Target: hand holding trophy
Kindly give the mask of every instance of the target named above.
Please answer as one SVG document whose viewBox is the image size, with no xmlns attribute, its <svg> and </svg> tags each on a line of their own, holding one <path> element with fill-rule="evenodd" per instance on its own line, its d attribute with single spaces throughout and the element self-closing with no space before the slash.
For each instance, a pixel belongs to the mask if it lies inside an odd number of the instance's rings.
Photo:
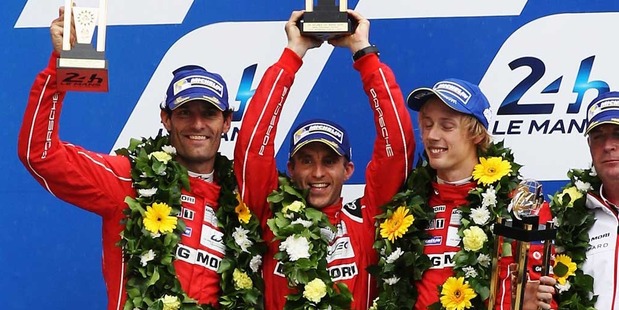
<svg viewBox="0 0 619 310">
<path fill-rule="evenodd" d="M 356 21 L 349 16 L 347 12 L 347 0 L 340 0 L 337 6 L 333 0 L 318 0 L 314 6 L 314 0 L 306 0 L 305 11 L 302 18 L 298 21 L 298 26 L 303 36 L 312 36 L 324 41 L 340 36 L 352 34 L 356 27 Z"/>
<path fill-rule="evenodd" d="M 492 260 L 492 272 L 490 290 L 489 309 L 493 309 L 496 301 L 499 274 L 498 267 L 499 254 L 502 247 L 501 239 L 506 238 L 516 241 L 515 262 L 517 268 L 512 286 L 512 310 L 519 310 L 523 309 L 525 287 L 528 277 L 526 270 L 531 241 L 544 241 L 542 275 L 548 275 L 550 262 L 550 248 L 553 240 L 556 236 L 556 230 L 551 222 L 546 225 L 539 225 L 539 212 L 543 203 L 542 186 L 538 181 L 527 179 L 522 181 L 514 191 L 514 195 L 508 209 L 511 215 L 511 219 L 498 218 L 493 230 L 496 235 Z"/>
<path fill-rule="evenodd" d="M 105 45 L 107 10 L 106 0 L 99 0 L 99 8 L 73 7 L 73 0 L 65 0 L 64 29 L 71 29 L 73 23 L 75 28 L 77 38 L 77 42 L 72 48 L 69 35 L 64 35 L 63 40 L 62 49 L 60 57 L 57 62 L 58 82 L 58 89 L 64 91 L 108 91 L 108 78 L 107 61 L 105 58 Z M 97 26 L 97 46 L 95 50 L 91 44 L 91 42 L 95 29 Z"/>
</svg>

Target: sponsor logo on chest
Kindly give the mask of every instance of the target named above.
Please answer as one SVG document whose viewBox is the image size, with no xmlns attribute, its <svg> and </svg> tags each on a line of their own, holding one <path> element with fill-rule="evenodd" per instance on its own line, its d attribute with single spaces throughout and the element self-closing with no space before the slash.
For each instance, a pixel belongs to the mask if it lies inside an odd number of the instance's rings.
<svg viewBox="0 0 619 310">
<path fill-rule="evenodd" d="M 454 257 L 456 253 L 457 252 L 445 252 L 447 253 L 435 254 L 427 254 L 430 259 L 431 265 L 430 269 L 442 269 L 452 267 L 454 266 Z"/>
<path fill-rule="evenodd" d="M 333 266 L 328 268 L 329 273 L 333 281 L 337 281 L 351 279 L 355 277 L 358 273 L 358 269 L 356 263 L 352 262 L 354 263 L 349 264 L 345 264 Z"/>
<path fill-rule="evenodd" d="M 195 204 L 195 197 L 183 194 L 182 196 L 181 194 L 181 202 L 192 204 Z"/>
<path fill-rule="evenodd" d="M 355 256 L 354 250 L 351 242 L 349 237 L 343 237 L 335 240 L 335 242 L 331 244 L 328 248 L 326 260 L 328 264 L 335 260 L 351 258 Z"/>
<path fill-rule="evenodd" d="M 179 244 L 176 250 L 175 254 L 177 259 L 181 260 L 194 265 L 198 265 L 204 267 L 208 269 L 216 272 L 221 262 L 221 258 L 217 257 L 216 255 L 212 254 L 200 249 L 195 249 L 185 245 Z"/>
<path fill-rule="evenodd" d="M 611 239 L 611 233 L 607 232 L 607 233 L 598 234 L 591 237 L 590 238 L 589 242 L 590 246 L 587 250 L 589 255 L 593 255 L 597 253 L 604 252 L 610 249 Z"/>
</svg>

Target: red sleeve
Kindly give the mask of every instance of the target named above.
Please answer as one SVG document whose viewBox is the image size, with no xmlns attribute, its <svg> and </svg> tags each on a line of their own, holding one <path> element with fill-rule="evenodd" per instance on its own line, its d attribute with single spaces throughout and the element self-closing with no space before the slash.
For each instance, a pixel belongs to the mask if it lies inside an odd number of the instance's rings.
<svg viewBox="0 0 619 310">
<path fill-rule="evenodd" d="M 380 206 L 388 202 L 401 187 L 412 167 L 412 160 L 415 147 L 414 137 L 410 115 L 404 102 L 403 96 L 392 71 L 388 66 L 380 61 L 376 54 L 368 54 L 354 63 L 354 67 L 360 72 L 365 91 L 368 97 L 373 114 L 376 133 L 376 138 L 374 143 L 372 157 L 366 169 L 366 185 L 362 204 L 364 208 L 364 217 L 373 219 L 380 211 Z"/>
<path fill-rule="evenodd" d="M 274 145 L 275 136 L 283 105 L 293 83 L 295 74 L 302 65 L 302 60 L 291 50 L 285 49 L 278 61 L 266 70 L 246 110 L 238 136 L 234 151 L 234 167 L 242 199 L 260 218 L 264 226 L 271 214 L 266 198 L 278 185 Z"/>
<path fill-rule="evenodd" d="M 40 184 L 53 195 L 67 202 L 104 216 L 116 212 L 118 207 L 123 205 L 124 197 L 132 193 L 131 188 L 130 167 L 128 160 L 123 157 L 105 155 L 85 150 L 77 146 L 60 141 L 58 133 L 60 114 L 65 93 L 57 90 L 56 85 L 56 61 L 59 55 L 53 52 L 47 67 L 37 76 L 30 93 L 18 139 L 18 156 L 25 167 Z"/>
</svg>

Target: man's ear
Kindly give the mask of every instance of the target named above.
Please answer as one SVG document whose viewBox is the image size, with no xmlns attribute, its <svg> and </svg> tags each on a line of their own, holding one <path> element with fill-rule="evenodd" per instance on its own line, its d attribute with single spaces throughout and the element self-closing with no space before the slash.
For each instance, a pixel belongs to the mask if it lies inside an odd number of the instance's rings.
<svg viewBox="0 0 619 310">
<path fill-rule="evenodd" d="M 169 132 L 171 127 L 170 120 L 170 115 L 166 110 L 162 109 L 161 108 L 160 114 L 161 122 L 166 130 Z"/>
<path fill-rule="evenodd" d="M 224 123 L 223 132 L 226 133 L 230 130 L 231 126 L 232 118 L 232 112 L 228 112 L 230 113 L 224 113 Z"/>
<path fill-rule="evenodd" d="M 485 137 L 481 134 L 478 135 L 474 137 L 473 138 L 473 144 L 475 145 L 479 145 L 477 144 L 481 143 L 484 138 Z"/>
<path fill-rule="evenodd" d="M 350 161 L 347 161 L 345 165 L 345 180 L 347 180 L 351 177 L 354 172 L 354 163 Z"/>
<path fill-rule="evenodd" d="M 293 158 L 290 158 L 287 163 L 287 172 L 288 176 L 292 176 L 292 171 L 293 173 L 294 167 Z"/>
</svg>

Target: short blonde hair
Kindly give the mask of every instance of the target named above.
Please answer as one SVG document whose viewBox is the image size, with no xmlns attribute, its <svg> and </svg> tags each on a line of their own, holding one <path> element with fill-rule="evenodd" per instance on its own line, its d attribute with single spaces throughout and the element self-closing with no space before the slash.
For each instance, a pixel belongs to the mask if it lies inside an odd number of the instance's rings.
<svg viewBox="0 0 619 310">
<path fill-rule="evenodd" d="M 474 140 L 480 137 L 482 139 L 477 143 L 477 147 L 478 155 L 481 155 L 485 153 L 492 142 L 492 137 L 488 131 L 481 123 L 481 122 L 474 117 L 470 115 L 463 115 L 461 123 L 467 130 L 471 138 Z"/>
<path fill-rule="evenodd" d="M 477 143 L 477 150 L 478 156 L 483 155 L 487 151 L 489 147 L 492 142 L 492 137 L 486 128 L 482 124 L 481 122 L 471 115 L 466 114 L 459 112 L 458 113 L 462 116 L 461 123 L 467 130 L 471 139 L 475 140 L 481 136 L 481 140 Z M 419 112 L 419 117 L 421 117 L 427 105 L 424 104 L 420 107 Z"/>
</svg>

